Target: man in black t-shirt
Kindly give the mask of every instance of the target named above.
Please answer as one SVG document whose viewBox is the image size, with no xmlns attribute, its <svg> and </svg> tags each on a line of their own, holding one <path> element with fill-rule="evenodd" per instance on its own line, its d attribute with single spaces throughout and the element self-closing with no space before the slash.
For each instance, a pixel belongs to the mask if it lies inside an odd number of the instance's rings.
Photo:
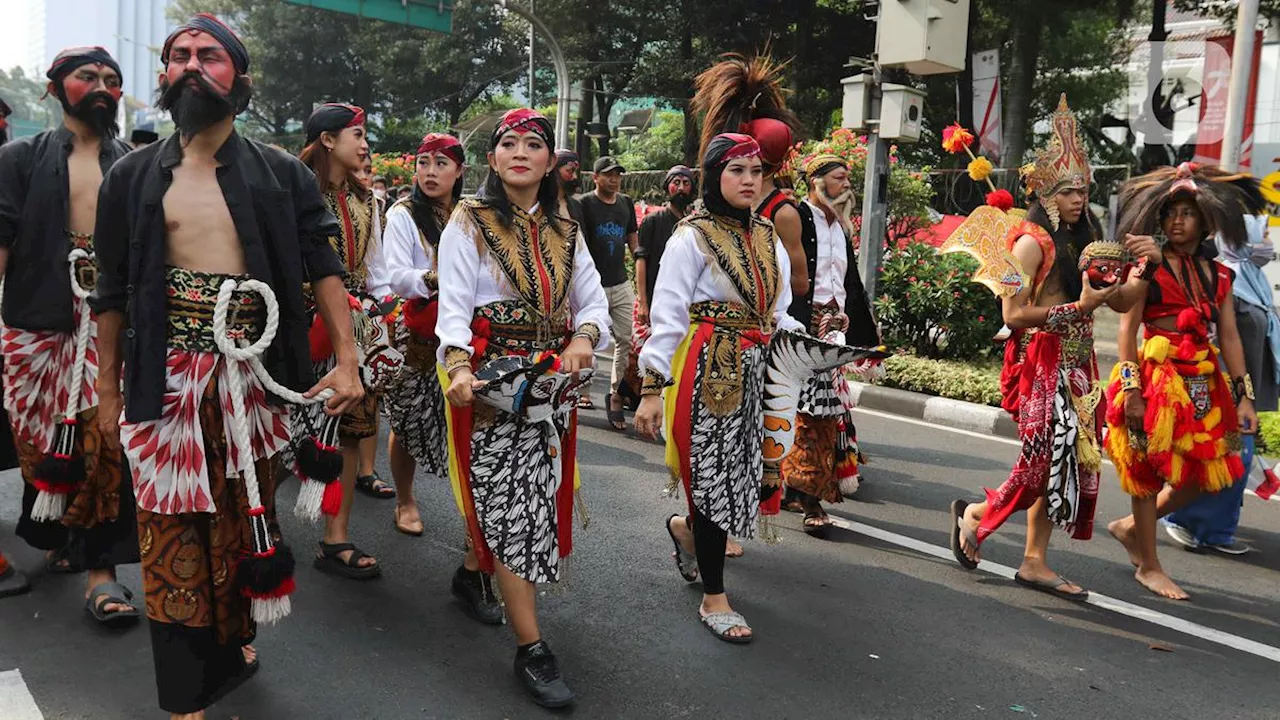
<svg viewBox="0 0 1280 720">
<path fill-rule="evenodd" d="M 616 430 L 625 430 L 626 425 L 618 387 L 624 377 L 631 348 L 631 330 L 635 296 L 626 269 L 626 251 L 629 247 L 634 254 L 638 247 L 638 231 L 634 205 L 629 197 L 619 192 L 624 169 L 613 157 L 605 156 L 598 159 L 593 166 L 596 188 L 594 192 L 579 197 L 583 215 L 582 230 L 609 302 L 614 342 L 614 359 L 607 410 L 610 423 Z"/>
</svg>

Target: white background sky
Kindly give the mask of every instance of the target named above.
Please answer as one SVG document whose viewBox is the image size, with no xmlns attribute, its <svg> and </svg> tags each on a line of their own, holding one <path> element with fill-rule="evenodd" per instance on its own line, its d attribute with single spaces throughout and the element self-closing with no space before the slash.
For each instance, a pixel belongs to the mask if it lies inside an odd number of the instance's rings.
<svg viewBox="0 0 1280 720">
<path fill-rule="evenodd" d="M 29 9 L 34 0 L 0 0 L 0 67 L 7 71 L 14 67 L 22 64 L 26 61 L 28 48 L 27 39 Z"/>
</svg>

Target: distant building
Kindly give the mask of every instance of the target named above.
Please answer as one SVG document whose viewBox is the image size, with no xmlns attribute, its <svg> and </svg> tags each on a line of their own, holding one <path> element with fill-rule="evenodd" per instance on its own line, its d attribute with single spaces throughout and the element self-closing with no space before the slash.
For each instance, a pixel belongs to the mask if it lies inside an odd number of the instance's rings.
<svg viewBox="0 0 1280 720">
<path fill-rule="evenodd" d="M 174 0 L 34 0 L 27 19 L 28 35 L 27 61 L 23 64 L 40 78 L 57 53 L 63 48 L 80 45 L 95 45 L 105 47 L 121 65 L 125 94 L 144 104 L 151 104 L 156 90 L 160 51 L 165 39 L 174 26 L 166 16 L 166 10 Z"/>
</svg>

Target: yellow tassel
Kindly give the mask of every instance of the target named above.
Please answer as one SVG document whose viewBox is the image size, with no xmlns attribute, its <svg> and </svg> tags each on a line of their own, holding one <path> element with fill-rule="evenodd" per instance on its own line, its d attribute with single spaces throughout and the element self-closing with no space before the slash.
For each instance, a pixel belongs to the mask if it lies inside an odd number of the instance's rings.
<svg viewBox="0 0 1280 720">
<path fill-rule="evenodd" d="M 1233 480 L 1228 470 L 1226 461 L 1223 459 L 1216 459 L 1205 463 L 1205 485 L 1204 489 L 1210 492 L 1218 492 L 1229 487 L 1233 484 Z"/>
<path fill-rule="evenodd" d="M 1178 486 L 1182 481 L 1184 473 L 1184 463 L 1185 459 L 1182 454 L 1176 452 L 1171 455 L 1170 468 L 1171 477 L 1166 479 L 1171 485 Z"/>
<path fill-rule="evenodd" d="M 1209 443 L 1213 441 L 1213 438 L 1207 433 L 1197 432 L 1191 434 L 1194 444 L 1199 445 Z"/>
<path fill-rule="evenodd" d="M 1221 408 L 1217 407 L 1213 407 L 1206 415 L 1203 420 L 1203 424 L 1206 431 L 1211 431 L 1219 425 L 1222 419 L 1222 415 Z"/>
<path fill-rule="evenodd" d="M 1148 452 L 1162 452 L 1170 448 L 1173 443 L 1173 435 L 1175 416 L 1173 409 L 1170 405 L 1168 400 L 1163 400 L 1156 409 L 1155 418 L 1148 435 Z"/>
<path fill-rule="evenodd" d="M 1100 468 L 1102 459 L 1098 448 L 1091 433 L 1081 431 L 1078 436 L 1076 446 L 1078 463 L 1081 468 L 1089 472 L 1095 472 Z"/>
<path fill-rule="evenodd" d="M 1214 363 L 1207 361 L 1202 361 L 1197 364 L 1197 375 L 1212 375 L 1215 368 Z"/>
<path fill-rule="evenodd" d="M 1158 363 L 1163 363 L 1166 359 L 1171 346 L 1168 337 L 1158 335 L 1146 340 L 1142 348 L 1142 354 L 1144 358 Z"/>
<path fill-rule="evenodd" d="M 1190 451 L 1194 446 L 1194 435 L 1191 433 L 1184 433 L 1173 442 L 1172 449 L 1177 453 L 1185 453 Z"/>
<path fill-rule="evenodd" d="M 1196 352 L 1192 359 L 1198 363 L 1205 361 L 1209 355 L 1209 350 L 1206 349 Z"/>
</svg>

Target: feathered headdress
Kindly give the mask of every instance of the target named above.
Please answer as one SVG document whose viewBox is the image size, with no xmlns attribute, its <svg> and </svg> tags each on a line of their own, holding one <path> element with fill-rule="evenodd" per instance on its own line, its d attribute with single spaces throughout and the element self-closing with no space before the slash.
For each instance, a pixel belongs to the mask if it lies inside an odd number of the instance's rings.
<svg viewBox="0 0 1280 720">
<path fill-rule="evenodd" d="M 766 54 L 749 59 L 735 52 L 722 55 L 723 60 L 699 74 L 695 80 L 695 95 L 691 102 L 694 112 L 702 116 L 702 128 L 699 157 L 703 157 L 712 138 L 721 133 L 742 133 L 754 137 L 761 147 L 761 157 L 766 166 L 775 169 L 784 162 L 800 124 L 795 114 L 787 109 L 780 76 L 787 63 L 778 63 Z"/>
<path fill-rule="evenodd" d="M 1225 242 L 1232 247 L 1240 247 L 1248 241 L 1244 217 L 1255 213 L 1260 195 L 1257 179 L 1242 173 L 1230 173 L 1216 166 L 1202 166 L 1193 162 L 1185 162 L 1175 167 L 1164 167 L 1127 181 L 1121 188 L 1117 234 L 1154 235 L 1160 230 L 1162 215 L 1167 204 L 1176 198 L 1188 198 L 1195 202 L 1202 216 L 1207 234 L 1221 232 Z"/>
</svg>

